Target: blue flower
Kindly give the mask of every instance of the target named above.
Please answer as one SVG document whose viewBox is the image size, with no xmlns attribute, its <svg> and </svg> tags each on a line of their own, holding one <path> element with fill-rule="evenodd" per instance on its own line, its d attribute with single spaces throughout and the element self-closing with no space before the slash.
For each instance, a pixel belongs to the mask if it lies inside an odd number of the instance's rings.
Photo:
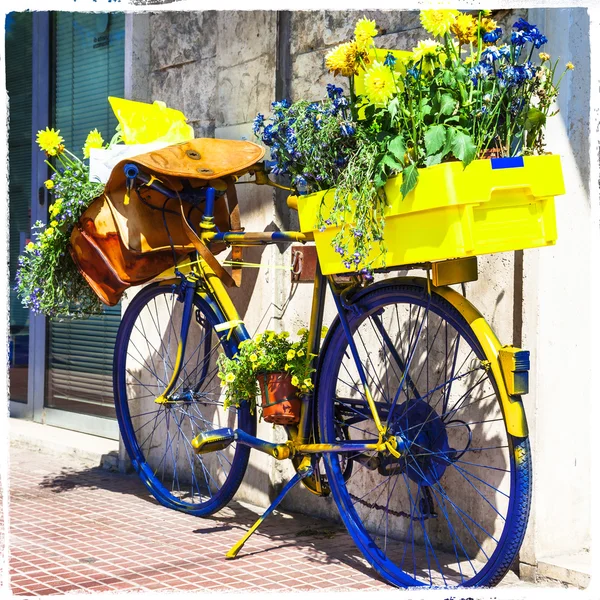
<svg viewBox="0 0 600 600">
<path fill-rule="evenodd" d="M 486 48 L 481 54 L 481 62 L 486 63 L 490 65 L 501 57 L 500 51 L 497 47 L 492 45 Z"/>
<path fill-rule="evenodd" d="M 526 21 L 522 18 L 520 18 L 513 24 L 513 28 L 517 30 L 518 31 L 530 32 L 533 26 Z"/>
<path fill-rule="evenodd" d="M 411 68 L 407 70 L 407 74 L 408 74 L 416 80 L 418 79 L 420 74 L 419 70 L 414 67 Z"/>
<path fill-rule="evenodd" d="M 269 123 L 264 129 L 263 133 L 262 140 L 267 146 L 271 146 L 273 143 L 273 138 L 275 133 L 273 130 L 273 125 Z"/>
<path fill-rule="evenodd" d="M 547 37 L 542 34 L 539 31 L 537 35 L 533 37 L 533 42 L 536 49 L 538 49 L 543 45 L 547 43 L 548 41 Z"/>
<path fill-rule="evenodd" d="M 346 269 L 350 269 L 352 267 L 352 263 L 349 261 L 344 261 L 343 263 Z"/>
<path fill-rule="evenodd" d="M 259 130 L 264 124 L 264 122 L 265 118 L 263 114 L 259 113 L 258 113 L 253 122 L 253 131 L 256 135 L 257 134 Z"/>
<path fill-rule="evenodd" d="M 343 94 L 343 89 L 334 85 L 335 84 L 327 84 L 327 94 L 330 99 L 334 100 L 339 97 Z"/>
<path fill-rule="evenodd" d="M 493 69 L 489 64 L 480 62 L 474 67 L 469 70 L 469 75 L 475 85 L 479 79 L 484 79 L 493 73 Z"/>
<path fill-rule="evenodd" d="M 392 68 L 395 66 L 397 60 L 395 56 L 390 52 L 388 52 L 386 56 L 384 61 L 384 65 L 389 67 Z"/>
<path fill-rule="evenodd" d="M 520 30 L 518 31 L 513 31 L 511 35 L 511 44 L 517 46 L 521 46 L 525 45 L 529 41 L 531 41 L 530 38 L 524 30 Z"/>
<path fill-rule="evenodd" d="M 286 99 L 285 99 L 281 101 L 276 101 L 271 104 L 273 110 L 275 111 L 283 109 L 286 109 L 290 107 L 290 102 Z"/>
<path fill-rule="evenodd" d="M 502 29 L 498 27 L 492 31 L 488 32 L 483 35 L 483 41 L 487 43 L 495 43 L 502 35 Z"/>
<path fill-rule="evenodd" d="M 340 132 L 343 137 L 350 137 L 350 136 L 354 135 L 355 131 L 354 127 L 348 122 L 342 122 L 340 125 Z"/>
</svg>

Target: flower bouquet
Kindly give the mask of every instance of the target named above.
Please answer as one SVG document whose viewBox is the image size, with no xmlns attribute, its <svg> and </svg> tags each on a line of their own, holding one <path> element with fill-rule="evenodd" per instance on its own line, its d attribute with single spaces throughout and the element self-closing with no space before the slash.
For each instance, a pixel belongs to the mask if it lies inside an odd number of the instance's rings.
<svg viewBox="0 0 600 600">
<path fill-rule="evenodd" d="M 78 271 L 68 251 L 68 246 L 72 228 L 93 199 L 102 193 L 103 185 L 89 181 L 89 166 L 65 147 L 59 130 L 47 128 L 38 132 L 36 142 L 49 158 L 54 158 L 56 162 L 45 161 L 53 171 L 51 178 L 46 181 L 45 185 L 54 201 L 49 208 L 49 222 L 45 224 L 38 220 L 32 227 L 33 240 L 28 243 L 19 259 L 15 288 L 24 306 L 36 312 L 55 317 L 80 317 L 101 312 L 102 305 L 83 277 Z M 90 149 L 105 147 L 104 141 L 100 133 L 95 128 L 88 136 L 82 151 L 85 159 L 89 159 Z"/>
<path fill-rule="evenodd" d="M 524 157 L 544 153 L 544 127 L 564 74 L 575 67 L 569 62 L 558 76 L 558 62 L 541 50 L 548 40 L 537 27 L 519 18 L 507 37 L 487 10 L 469 14 L 453 10 L 423 10 L 420 16 L 423 27 L 432 37 L 421 41 L 408 53 L 375 48 L 376 23 L 363 18 L 357 23 L 354 39 L 333 49 L 326 57 L 326 66 L 333 74 L 348 77 L 348 97 L 338 88 L 328 87 L 328 99 L 322 104 L 274 103 L 275 114 L 268 125 L 261 114 L 255 131 L 271 149 L 279 173 L 289 173 L 299 195 L 335 187 L 333 192 L 320 194 L 314 203 L 299 197 L 301 229 L 314 232 L 320 256 L 318 233 L 333 232 L 327 239 L 339 260 L 330 259 L 330 272 L 362 270 L 369 277 L 373 270 L 406 260 L 405 254 L 389 262 L 390 249 L 383 231 L 390 211 L 390 192 L 408 201 L 425 170 L 452 162 L 462 162 L 461 171 L 475 160 L 491 157 Z M 316 209 L 317 218 L 308 223 L 309 214 Z M 303 106 L 312 106 L 309 112 L 299 110 Z"/>
</svg>

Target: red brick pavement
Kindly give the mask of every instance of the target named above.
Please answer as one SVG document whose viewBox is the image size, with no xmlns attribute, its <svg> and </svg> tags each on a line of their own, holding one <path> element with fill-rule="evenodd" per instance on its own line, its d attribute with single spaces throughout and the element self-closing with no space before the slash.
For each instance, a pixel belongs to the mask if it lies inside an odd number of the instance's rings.
<svg viewBox="0 0 600 600">
<path fill-rule="evenodd" d="M 235 502 L 211 518 L 198 518 L 164 508 L 152 499 L 136 476 L 110 472 L 66 456 L 39 453 L 19 448 L 11 448 L 10 555 L 11 590 L 17 595 L 57 594 L 75 591 L 158 590 L 290 590 L 391 590 L 362 560 L 346 530 L 335 524 L 301 515 L 274 513 L 248 542 L 237 560 L 225 560 L 224 555 L 256 519 L 256 513 Z"/>
<path fill-rule="evenodd" d="M 164 508 L 156 503 L 136 476 L 107 471 L 70 455 L 43 453 L 13 446 L 10 465 L 10 571 L 12 592 L 17 595 L 40 595 L 82 592 L 141 590 L 150 591 L 257 591 L 344 590 L 367 591 L 393 591 L 364 561 L 344 528 L 336 524 L 302 515 L 277 512 L 269 517 L 247 543 L 236 560 L 225 560 L 224 555 L 252 524 L 260 511 L 235 502 L 212 517 L 202 519 Z M 518 586 L 522 585 L 511 572 L 501 585 Z"/>
</svg>

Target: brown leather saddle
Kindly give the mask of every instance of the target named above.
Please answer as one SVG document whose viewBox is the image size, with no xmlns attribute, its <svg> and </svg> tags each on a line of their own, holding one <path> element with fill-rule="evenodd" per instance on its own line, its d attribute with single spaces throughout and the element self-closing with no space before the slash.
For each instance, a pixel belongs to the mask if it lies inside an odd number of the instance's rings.
<svg viewBox="0 0 600 600">
<path fill-rule="evenodd" d="M 115 166 L 107 183 L 103 194 L 95 199 L 82 215 L 72 232 L 70 252 L 79 270 L 102 301 L 108 305 L 116 305 L 127 287 L 148 282 L 173 265 L 180 258 L 196 249 L 211 263 L 226 285 L 239 285 L 242 271 L 233 268 L 231 275 L 214 259 L 214 255 L 225 249 L 225 244 L 212 244 L 208 249 L 200 240 L 197 233 L 203 214 L 203 203 L 191 203 L 179 198 L 169 198 L 151 187 L 137 183 L 128 193 L 124 167 L 128 163 L 132 163 L 166 187 L 180 193 L 185 189 L 211 186 L 225 193 L 216 199 L 214 213 L 215 226 L 220 231 L 242 231 L 239 207 L 235 190 L 235 181 L 264 156 L 264 149 L 251 142 L 200 138 L 128 159 Z M 241 247 L 233 247 L 232 254 L 233 261 L 241 261 Z"/>
</svg>

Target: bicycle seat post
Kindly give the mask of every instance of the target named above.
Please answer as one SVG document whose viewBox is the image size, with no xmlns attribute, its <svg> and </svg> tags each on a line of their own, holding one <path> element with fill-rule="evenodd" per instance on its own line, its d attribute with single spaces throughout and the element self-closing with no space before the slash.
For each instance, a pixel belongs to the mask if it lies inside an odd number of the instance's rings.
<svg viewBox="0 0 600 600">
<path fill-rule="evenodd" d="M 205 208 L 203 217 L 200 224 L 200 228 L 207 230 L 212 230 L 214 227 L 214 206 L 216 193 L 215 188 L 209 186 L 206 190 Z"/>
</svg>

